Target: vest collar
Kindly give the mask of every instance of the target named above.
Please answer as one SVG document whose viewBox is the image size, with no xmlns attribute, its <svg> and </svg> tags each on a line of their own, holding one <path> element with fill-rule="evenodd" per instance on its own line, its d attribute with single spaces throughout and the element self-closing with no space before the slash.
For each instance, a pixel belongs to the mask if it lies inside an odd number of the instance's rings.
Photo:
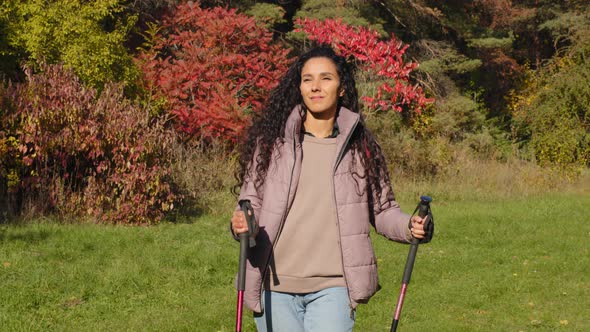
<svg viewBox="0 0 590 332">
<path fill-rule="evenodd" d="M 304 108 L 300 105 L 296 105 L 293 109 L 286 122 L 285 131 L 285 139 L 290 140 L 295 139 L 299 140 L 301 136 L 301 129 L 305 112 Z M 339 136 L 348 137 L 350 133 L 354 128 L 360 119 L 360 115 L 351 111 L 345 107 L 341 107 L 337 112 L 336 119 L 339 131 Z"/>
</svg>

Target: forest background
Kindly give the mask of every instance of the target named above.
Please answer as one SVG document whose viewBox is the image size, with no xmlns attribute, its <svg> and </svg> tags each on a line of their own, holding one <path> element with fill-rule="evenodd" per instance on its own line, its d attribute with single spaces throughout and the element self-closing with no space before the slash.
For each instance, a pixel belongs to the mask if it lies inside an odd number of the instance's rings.
<svg viewBox="0 0 590 332">
<path fill-rule="evenodd" d="M 447 1 L 409 0 L 322 0 L 236 1 L 206 0 L 194 2 L 156 0 L 134 1 L 5 1 L 0 8 L 0 220 L 24 220 L 44 216 L 109 223 L 152 224 L 165 220 L 182 220 L 203 214 L 226 215 L 236 202 L 230 191 L 235 182 L 236 149 L 243 131 L 291 61 L 314 42 L 329 42 L 358 67 L 357 82 L 367 123 L 375 133 L 389 163 L 395 191 L 412 198 L 422 193 L 432 193 L 438 200 L 533 194 L 586 183 L 590 158 L 590 14 L 587 1 L 503 0 Z"/>
</svg>

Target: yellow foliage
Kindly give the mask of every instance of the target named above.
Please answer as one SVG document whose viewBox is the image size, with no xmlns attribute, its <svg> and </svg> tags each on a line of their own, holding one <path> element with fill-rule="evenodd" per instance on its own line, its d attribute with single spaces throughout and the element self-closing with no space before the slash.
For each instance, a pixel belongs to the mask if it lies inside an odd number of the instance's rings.
<svg viewBox="0 0 590 332">
<path fill-rule="evenodd" d="M 433 106 L 426 107 L 421 113 L 412 113 L 412 120 L 411 127 L 413 131 L 417 133 L 418 136 L 423 137 L 427 135 L 429 131 L 435 111 Z"/>
<path fill-rule="evenodd" d="M 17 171 L 14 169 L 10 169 L 9 171 L 8 169 L 7 180 L 8 188 L 15 188 L 20 182 L 20 178 Z"/>
<path fill-rule="evenodd" d="M 30 1 L 8 1 L 3 5 L 3 10 L 11 13 L 7 23 L 7 38 L 12 48 L 29 55 L 30 62 L 34 64 L 39 62 L 56 63 L 60 62 L 73 69 L 83 81 L 99 88 L 107 81 L 121 81 L 131 84 L 138 76 L 138 72 L 135 68 L 125 46 L 129 33 L 137 21 L 137 15 L 123 14 L 125 2 L 118 0 L 92 1 L 73 0 L 69 1 Z"/>
<path fill-rule="evenodd" d="M 590 161 L 590 133 L 588 132 L 590 108 L 590 87 L 587 80 L 590 73 L 590 61 L 583 57 L 579 58 L 567 54 L 555 57 L 544 66 L 534 70 L 527 68 L 525 78 L 519 90 L 512 90 L 508 97 L 508 107 L 514 119 L 513 134 L 515 140 L 528 142 L 534 153 L 535 159 L 542 165 L 556 167 L 573 176 L 579 173 L 580 168 L 588 165 Z"/>
</svg>

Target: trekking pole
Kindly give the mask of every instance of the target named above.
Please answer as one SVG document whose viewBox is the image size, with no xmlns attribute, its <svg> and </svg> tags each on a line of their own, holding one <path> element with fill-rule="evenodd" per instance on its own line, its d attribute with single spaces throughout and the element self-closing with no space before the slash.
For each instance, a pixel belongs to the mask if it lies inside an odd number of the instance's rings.
<svg viewBox="0 0 590 332">
<path fill-rule="evenodd" d="M 239 262 L 238 285 L 237 310 L 236 311 L 236 332 L 242 332 L 242 316 L 245 286 L 246 264 L 248 253 L 248 249 L 256 245 L 255 239 L 251 238 L 251 236 L 255 231 L 256 223 L 254 215 L 254 212 L 249 200 L 242 200 L 239 204 L 245 216 L 248 226 L 248 232 L 241 233 L 239 234 L 240 242 L 240 257 Z"/>
<path fill-rule="evenodd" d="M 406 263 L 402 280 L 402 284 L 396 307 L 396 308 L 390 332 L 395 332 L 397 329 L 404 300 L 408 285 L 409 284 L 420 240 L 413 237 L 411 243 Z M 430 209 L 430 203 L 433 199 L 428 196 L 421 196 L 421 200 L 413 214 L 415 214 L 418 210 L 418 215 L 422 218 L 429 216 L 425 222 L 424 229 L 427 230 L 427 224 L 431 223 L 432 216 Z"/>
</svg>

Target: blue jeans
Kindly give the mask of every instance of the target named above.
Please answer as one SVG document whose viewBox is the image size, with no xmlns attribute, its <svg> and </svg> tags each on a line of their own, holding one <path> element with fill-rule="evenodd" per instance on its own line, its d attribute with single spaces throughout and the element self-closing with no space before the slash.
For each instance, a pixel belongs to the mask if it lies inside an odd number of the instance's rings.
<svg viewBox="0 0 590 332">
<path fill-rule="evenodd" d="M 264 312 L 260 315 L 255 314 L 256 325 L 259 332 L 349 332 L 353 329 L 355 312 L 350 307 L 347 288 L 343 287 L 332 287 L 317 292 L 301 294 L 286 293 L 267 291 L 263 291 L 262 302 Z"/>
</svg>

